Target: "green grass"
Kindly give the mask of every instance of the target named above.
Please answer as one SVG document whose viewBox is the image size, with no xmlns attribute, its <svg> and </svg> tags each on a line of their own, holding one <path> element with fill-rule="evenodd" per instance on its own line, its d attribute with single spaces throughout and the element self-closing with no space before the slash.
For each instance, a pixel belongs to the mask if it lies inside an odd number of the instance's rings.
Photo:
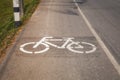
<svg viewBox="0 0 120 80">
<path fill-rule="evenodd" d="M 13 15 L 13 5 L 11 4 L 13 4 L 12 0 L 2 0 L 0 3 L 0 55 L 1 57 L 2 53 L 5 53 L 5 50 L 11 42 L 11 41 L 18 30 L 20 28 L 15 28 L 14 24 Z M 24 7 L 25 13 L 22 19 L 22 23 L 23 22 L 30 17 L 38 3 L 41 1 L 39 0 L 24 0 Z"/>
<path fill-rule="evenodd" d="M 0 3 L 0 26 L 4 25 L 6 22 L 7 21 L 12 18 L 10 17 L 13 16 L 12 12 L 13 14 L 12 1 L 13 0 L 2 0 Z"/>
</svg>

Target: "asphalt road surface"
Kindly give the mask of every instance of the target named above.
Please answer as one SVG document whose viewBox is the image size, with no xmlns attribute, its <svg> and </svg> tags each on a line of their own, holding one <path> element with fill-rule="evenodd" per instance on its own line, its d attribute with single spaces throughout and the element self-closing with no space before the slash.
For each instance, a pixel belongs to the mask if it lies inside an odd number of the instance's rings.
<svg viewBox="0 0 120 80">
<path fill-rule="evenodd" d="M 115 57 L 119 64 L 120 64 L 120 36 L 119 38 L 120 32 L 120 14 L 119 16 L 120 12 L 120 0 L 114 0 L 116 1 L 110 0 L 96 0 L 98 1 L 94 0 L 86 0 L 85 3 L 81 4 L 83 5 L 80 4 L 79 6 L 82 10 L 84 14 L 90 22 L 95 30 L 96 30 L 99 35 L 107 46 L 112 53 L 114 57 Z"/>
<path fill-rule="evenodd" d="M 6 60 L 2 65 L 3 66 L 1 70 L 0 71 L 0 80 L 120 80 L 120 69 L 119 65 L 120 40 L 119 36 L 120 32 L 119 30 L 120 20 L 119 22 L 120 17 L 119 12 L 120 14 L 120 1 L 118 0 L 115 1 L 111 0 L 85 0 L 84 3 L 80 3 L 80 0 L 66 0 L 42 0 L 35 12 L 29 21 L 25 24 L 25 28 L 18 39 L 19 39 L 14 47 L 12 48 L 10 53 Z M 104 42 L 108 49 L 114 57 L 113 56 L 113 60 L 110 54 L 109 56 L 103 44 L 100 44 L 101 40 Z M 116 64 L 115 62 L 117 62 L 117 66 Z M 95 29 L 96 33 L 94 31 Z"/>
</svg>

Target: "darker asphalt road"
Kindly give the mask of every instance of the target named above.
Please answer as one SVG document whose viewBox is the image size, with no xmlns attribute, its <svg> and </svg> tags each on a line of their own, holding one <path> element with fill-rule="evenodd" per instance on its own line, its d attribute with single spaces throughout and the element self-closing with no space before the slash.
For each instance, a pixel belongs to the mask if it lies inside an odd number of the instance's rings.
<svg viewBox="0 0 120 80">
<path fill-rule="evenodd" d="M 94 0 L 84 0 L 86 1 L 82 4 L 79 4 L 79 6 L 82 10 L 86 16 L 88 20 L 89 20 L 93 27 L 97 32 L 107 46 L 111 52 L 112 54 L 120 65 L 120 0 L 96 0 L 98 1 Z"/>
<path fill-rule="evenodd" d="M 29 21 L 24 25 L 25 29 L 22 33 L 16 45 L 9 54 L 10 54 L 0 73 L 0 80 L 120 80 L 120 76 L 117 70 L 111 62 L 106 54 L 99 44 L 95 37 L 90 30 L 84 20 L 82 16 L 78 10 L 73 0 L 42 0 L 41 2 Z M 112 52 L 116 46 L 119 46 L 119 41 L 118 44 L 119 38 L 116 34 L 119 34 L 119 26 L 114 26 L 120 24 L 119 21 L 119 17 L 114 17 L 120 15 L 116 13 L 119 12 L 118 8 L 119 4 L 117 2 L 118 0 L 115 3 L 111 0 L 107 0 L 103 2 L 102 0 L 86 0 L 85 2 L 81 4 L 78 2 L 79 6 L 93 27 L 97 32 L 99 35 L 107 45 L 108 49 L 109 48 Z M 74 40 L 67 43 L 66 48 L 61 48 L 61 49 L 55 46 L 48 43 L 42 43 L 42 45 L 38 47 L 33 49 L 33 45 L 31 44 L 38 44 L 33 42 L 39 42 L 43 37 L 48 37 L 52 36 L 54 38 L 50 40 L 60 39 L 58 40 L 65 38 L 65 39 L 61 41 L 49 41 L 50 43 L 55 44 L 60 46 L 66 42 L 64 40 L 68 38 L 75 38 L 73 39 Z M 85 47 L 83 51 L 84 52 L 92 49 L 91 45 L 83 43 L 82 42 L 87 42 L 91 44 L 95 45 L 96 49 L 90 53 L 77 53 L 71 48 L 77 45 L 69 46 L 73 42 L 81 42 L 81 44 L 81 45 Z M 27 54 L 32 51 L 33 51 L 33 53 L 40 50 L 45 48 L 46 45 L 48 45 L 46 49 L 50 48 L 49 49 L 48 51 L 43 51 L 43 53 L 39 54 Z M 117 52 L 113 53 L 113 54 L 118 61 L 119 63 L 119 59 L 116 57 L 118 52 L 115 50 Z M 115 23 L 113 24 L 110 22 L 111 20 L 116 21 L 116 25 Z M 114 13 L 113 10 L 118 10 Z M 113 42 L 116 42 L 115 45 L 113 45 Z M 23 47 L 24 51 L 20 50 Z M 79 50 L 82 51 L 82 48 Z"/>
</svg>

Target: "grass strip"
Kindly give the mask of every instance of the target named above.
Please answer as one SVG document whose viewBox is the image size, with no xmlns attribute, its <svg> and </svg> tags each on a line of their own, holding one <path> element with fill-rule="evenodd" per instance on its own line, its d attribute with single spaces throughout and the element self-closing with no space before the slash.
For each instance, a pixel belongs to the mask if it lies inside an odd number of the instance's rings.
<svg viewBox="0 0 120 80">
<path fill-rule="evenodd" d="M 8 47 L 12 42 L 16 34 L 20 28 L 21 27 L 15 28 L 14 23 L 13 17 L 13 13 L 12 0 L 3 0 L 0 4 L 0 58 L 3 57 L 4 54 L 5 56 L 6 50 Z M 24 21 L 25 21 L 31 16 L 38 4 L 39 4 L 40 0 L 24 0 L 24 16 L 22 18 L 22 23 L 24 23 Z M 10 5 L 6 7 L 7 6 L 3 6 L 6 5 L 6 4 Z M 6 10 L 6 12 L 3 11 Z"/>
</svg>

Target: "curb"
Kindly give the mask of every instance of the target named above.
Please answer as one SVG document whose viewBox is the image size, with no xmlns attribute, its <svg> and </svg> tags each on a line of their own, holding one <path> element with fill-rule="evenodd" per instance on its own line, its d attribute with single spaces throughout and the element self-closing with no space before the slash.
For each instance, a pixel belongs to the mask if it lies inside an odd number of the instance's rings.
<svg viewBox="0 0 120 80">
<path fill-rule="evenodd" d="M 15 42 L 14 40 L 13 46 L 12 44 L 6 51 L 6 54 L 3 60 L 0 65 L 0 80 L 2 76 L 2 74 L 3 74 L 7 64 L 8 63 L 11 56 L 12 56 L 13 52 L 14 51 L 16 46 L 20 40 L 20 39 L 22 35 L 25 30 L 25 27 L 23 27 L 22 32 L 21 30 L 15 38 Z"/>
</svg>

